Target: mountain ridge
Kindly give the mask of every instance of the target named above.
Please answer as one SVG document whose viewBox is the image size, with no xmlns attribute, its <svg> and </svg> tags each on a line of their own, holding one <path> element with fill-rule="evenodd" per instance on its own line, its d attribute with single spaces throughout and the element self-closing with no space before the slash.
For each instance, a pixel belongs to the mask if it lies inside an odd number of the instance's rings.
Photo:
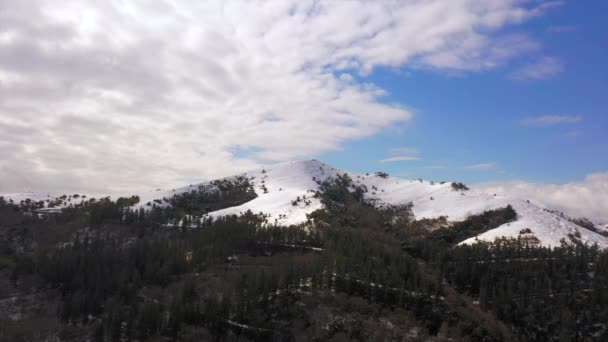
<svg viewBox="0 0 608 342">
<path fill-rule="evenodd" d="M 510 238 L 524 237 L 545 246 L 559 246 L 563 238 L 567 241 L 574 240 L 590 244 L 596 243 L 602 248 L 608 247 L 608 238 L 574 223 L 569 220 L 546 209 L 537 206 L 527 200 L 501 194 L 493 194 L 460 188 L 449 182 L 437 182 L 422 180 L 410 180 L 393 177 L 383 173 L 370 173 L 362 174 L 344 171 L 314 159 L 281 163 L 266 167 L 252 170 L 220 179 L 229 180 L 244 176 L 252 185 L 257 197 L 240 205 L 222 209 L 209 213 L 210 218 L 243 213 L 248 211 L 265 214 L 269 223 L 288 226 L 307 223 L 309 213 L 324 207 L 320 199 L 314 196 L 321 182 L 336 178 L 340 175 L 348 175 L 354 184 L 365 189 L 364 199 L 380 204 L 393 205 L 413 204 L 412 210 L 416 219 L 435 219 L 443 216 L 450 222 L 460 222 L 470 216 L 511 205 L 517 213 L 517 219 L 462 242 L 467 245 L 478 240 L 491 241 L 503 236 Z M 166 199 L 213 183 L 206 182 L 167 191 L 163 190 L 130 195 L 137 195 L 141 198 L 136 208 L 149 206 L 151 202 L 164 206 L 169 205 Z M 20 200 L 19 196 L 13 196 L 15 201 Z"/>
</svg>

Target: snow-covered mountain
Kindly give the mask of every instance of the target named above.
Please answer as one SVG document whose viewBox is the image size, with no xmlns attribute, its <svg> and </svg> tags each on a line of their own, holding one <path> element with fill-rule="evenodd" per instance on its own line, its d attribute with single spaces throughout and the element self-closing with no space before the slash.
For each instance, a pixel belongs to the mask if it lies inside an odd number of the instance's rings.
<svg viewBox="0 0 608 342">
<path fill-rule="evenodd" d="M 518 215 L 517 221 L 505 224 L 462 243 L 472 243 L 476 240 L 491 241 L 501 236 L 512 237 L 524 236 L 537 238 L 542 245 L 551 246 L 559 245 L 561 239 L 568 239 L 573 236 L 586 243 L 597 243 L 601 248 L 608 247 L 608 238 L 573 223 L 561 216 L 534 205 L 525 199 L 511 197 L 501 194 L 485 193 L 473 190 L 456 191 L 450 183 L 439 183 L 422 180 L 408 180 L 387 176 L 381 176 L 374 173 L 360 174 L 343 171 L 316 160 L 283 163 L 262 169 L 250 171 L 236 176 L 246 177 L 254 187 L 258 197 L 241 205 L 220 210 L 210 213 L 213 217 L 242 213 L 248 211 L 267 214 L 269 222 L 285 225 L 299 224 L 307 221 L 307 214 L 323 207 L 319 199 L 312 197 L 319 186 L 317 182 L 348 173 L 355 184 L 367 187 L 366 199 L 393 205 L 413 203 L 413 212 L 416 219 L 444 217 L 453 222 L 465 220 L 468 216 L 479 214 L 487 210 L 503 208 L 510 204 Z M 192 185 L 169 191 L 162 190 L 138 194 L 141 200 L 138 206 L 143 206 L 150 202 L 196 189 L 198 185 Z M 5 194 L 4 198 L 12 198 L 17 201 L 26 198 L 45 199 L 53 196 L 45 194 Z M 295 206 L 293 202 L 298 198 L 306 200 L 299 201 Z"/>
</svg>

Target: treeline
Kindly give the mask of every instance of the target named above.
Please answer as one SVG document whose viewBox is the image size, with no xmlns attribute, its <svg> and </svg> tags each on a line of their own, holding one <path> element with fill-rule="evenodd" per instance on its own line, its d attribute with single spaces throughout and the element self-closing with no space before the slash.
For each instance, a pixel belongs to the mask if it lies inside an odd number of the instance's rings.
<svg viewBox="0 0 608 342">
<path fill-rule="evenodd" d="M 192 190 L 177 194 L 167 199 L 163 199 L 163 201 L 169 203 L 180 216 L 186 215 L 201 216 L 209 212 L 243 204 L 257 197 L 252 184 L 246 177 L 237 177 L 220 180 L 217 180 L 209 184 L 201 185 Z"/>
<path fill-rule="evenodd" d="M 428 225 L 433 223 L 428 220 L 417 222 L 406 222 L 397 233 L 398 238 L 400 239 L 404 250 L 413 256 L 420 258 L 426 261 L 438 262 L 449 249 L 459 243 L 467 239 L 478 235 L 512 221 L 516 219 L 518 213 L 509 205 L 504 208 L 486 211 L 478 215 L 471 216 L 463 221 L 448 225 L 441 218 L 434 220 L 440 227 L 432 227 L 430 230 Z"/>
<path fill-rule="evenodd" d="M 70 195 L 65 195 L 53 200 L 42 201 L 22 200 L 17 204 L 0 196 L 0 210 L 7 213 L 13 212 L 27 213 L 31 216 L 40 218 L 52 215 L 57 215 L 54 219 L 63 222 L 71 222 L 79 218 L 92 225 L 100 225 L 105 223 L 132 224 L 162 224 L 179 222 L 180 226 L 196 228 L 200 226 L 198 221 L 204 222 L 203 217 L 209 212 L 243 204 L 257 197 L 250 180 L 244 177 L 237 177 L 214 181 L 208 184 L 200 185 L 189 191 L 179 193 L 167 198 L 157 199 L 152 202 L 140 203 L 140 196 L 122 197 L 113 200 L 109 197 L 97 198 L 87 198 L 78 194 Z M 55 212 L 45 212 L 40 210 L 47 208 L 57 208 Z"/>
<path fill-rule="evenodd" d="M 592 339 L 605 340 L 608 336 L 608 328 L 604 322 L 608 322 L 608 253 L 595 247 L 581 244 L 566 244 L 553 248 L 540 247 L 532 245 L 521 239 L 517 240 L 502 239 L 492 243 L 480 243 L 470 246 L 458 246 L 450 250 L 447 254 L 442 265 L 446 279 L 460 291 L 477 299 L 482 308 L 495 312 L 498 318 L 512 325 L 517 334 L 524 340 L 550 340 L 571 341 Z"/>
<path fill-rule="evenodd" d="M 71 243 L 52 250 L 47 254 L 21 255 L 17 259 L 11 278 L 17 287 L 22 278 L 37 276 L 39 288 L 49 288 L 59 290 L 61 301 L 59 316 L 65 324 L 97 324 L 96 337 L 101 342 L 105 337 L 115 341 L 125 334 L 129 338 L 141 338 L 157 334 L 176 337 L 182 325 L 201 324 L 214 329 L 227 329 L 226 322 L 232 318 L 244 319 L 243 309 L 248 301 L 255 302 L 254 298 L 272 293 L 279 288 L 287 288 L 293 279 L 285 278 L 282 266 L 273 276 L 256 275 L 256 281 L 260 283 L 254 286 L 242 280 L 239 284 L 247 285 L 240 292 L 250 294 L 245 297 L 236 295 L 235 289 L 228 293 L 217 292 L 193 294 L 190 288 L 169 302 L 142 299 L 141 290 L 146 287 L 155 286 L 163 288 L 183 283 L 193 273 L 206 271 L 210 265 L 224 264 L 226 258 L 235 255 L 271 255 L 275 250 L 273 243 L 291 243 L 304 241 L 313 246 L 318 237 L 300 228 L 282 228 L 263 226 L 260 218 L 252 213 L 241 216 L 229 216 L 212 221 L 205 229 L 184 231 L 162 229 L 151 227 L 135 235 L 125 231 L 107 234 L 102 230 L 96 229 L 78 237 Z M 195 307 L 191 299 L 194 295 L 201 300 Z M 230 289 L 238 284 L 224 284 Z M 278 244 L 276 249 L 284 251 Z"/>
</svg>

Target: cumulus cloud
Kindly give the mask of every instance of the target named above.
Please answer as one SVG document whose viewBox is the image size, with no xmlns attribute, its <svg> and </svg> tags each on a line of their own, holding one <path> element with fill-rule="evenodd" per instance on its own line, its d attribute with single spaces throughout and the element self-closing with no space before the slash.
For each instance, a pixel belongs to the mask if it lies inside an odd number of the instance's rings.
<svg viewBox="0 0 608 342">
<path fill-rule="evenodd" d="M 546 126 L 562 124 L 573 124 L 581 122 L 583 120 L 583 116 L 579 115 L 545 115 L 547 116 L 530 117 L 523 120 L 520 122 L 524 125 L 531 126 Z"/>
<path fill-rule="evenodd" d="M 388 126 L 410 119 L 411 113 L 402 106 L 384 104 L 385 89 L 357 80 L 379 67 L 410 67 L 451 71 L 483 70 L 501 65 L 513 58 L 538 48 L 538 44 L 525 35 L 505 35 L 503 29 L 541 15 L 544 10 L 560 2 L 546 2 L 541 6 L 522 0 L 340 1 L 283 1 L 279 2 L 166 0 L 102 1 L 69 0 L 54 2 L 40 0 L 0 1 L 0 191 L 38 191 L 75 189 L 101 192 L 142 189 L 152 186 L 170 186 L 180 179 L 217 177 L 272 161 L 305 157 L 340 148 L 342 142 L 369 136 Z M 234 150 L 253 152 L 238 156 Z"/>
<path fill-rule="evenodd" d="M 608 172 L 601 172 L 588 175 L 583 181 L 574 182 L 563 184 L 555 184 L 533 183 L 521 181 L 516 181 L 504 183 L 493 183 L 476 185 L 475 188 L 485 191 L 495 193 L 504 193 L 513 195 L 524 199 L 528 199 L 534 203 L 547 208 L 561 211 L 573 217 L 585 217 L 599 223 L 608 223 Z"/>
<path fill-rule="evenodd" d="M 532 63 L 525 65 L 520 68 L 516 70 L 511 74 L 511 78 L 515 80 L 539 80 L 551 78 L 561 73 L 564 68 L 562 62 L 558 58 L 552 57 L 543 57 L 543 58 Z"/>
<path fill-rule="evenodd" d="M 481 164 L 477 164 L 466 166 L 465 165 L 465 169 L 472 170 L 486 170 L 493 169 L 497 166 L 496 165 L 495 163 L 479 163 Z"/>
</svg>

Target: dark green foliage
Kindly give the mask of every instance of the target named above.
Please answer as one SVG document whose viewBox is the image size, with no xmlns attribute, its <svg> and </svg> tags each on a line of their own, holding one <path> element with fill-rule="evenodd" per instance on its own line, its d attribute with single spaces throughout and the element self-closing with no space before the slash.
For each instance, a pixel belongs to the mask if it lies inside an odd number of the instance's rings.
<svg viewBox="0 0 608 342">
<path fill-rule="evenodd" d="M 32 274 L 38 276 L 45 288 L 57 289 L 61 295 L 59 318 L 67 324 L 88 324 L 90 315 L 102 318 L 102 326 L 98 331 L 102 335 L 118 340 L 125 328 L 135 336 L 143 337 L 156 335 L 177 336 L 183 325 L 206 325 L 221 332 L 227 328 L 226 321 L 236 311 L 234 300 L 254 302 L 254 298 L 275 291 L 280 284 L 276 280 L 278 276 L 271 277 L 267 280 L 255 278 L 257 292 L 243 288 L 237 291 L 249 291 L 248 296 L 222 299 L 218 304 L 223 309 L 215 311 L 213 292 L 200 298 L 193 281 L 186 281 L 178 297 L 167 303 L 151 301 L 140 293 L 142 288 L 152 286 L 167 287 L 186 275 L 203 270 L 210 264 L 221 263 L 227 255 L 244 253 L 254 255 L 277 251 L 274 246 L 303 241 L 313 243 L 318 238 L 298 228 L 263 227 L 261 219 L 252 213 L 240 217 L 232 216 L 210 222 L 204 229 L 183 232 L 161 228 L 147 228 L 137 237 L 122 232 L 107 234 L 101 230 L 90 231 L 91 238 L 85 236 L 64 247 L 51 250 L 49 254 L 24 256 L 16 260 L 17 265 L 15 275 L 16 281 Z M 295 279 L 287 278 L 281 286 L 289 286 Z M 243 322 L 247 316 L 246 311 L 238 316 Z M 249 287 L 249 282 L 234 285 Z M 123 327 L 126 319 L 128 327 Z"/>
<path fill-rule="evenodd" d="M 458 246 L 449 252 L 444 261 L 445 278 L 459 290 L 477 298 L 481 307 L 496 312 L 498 318 L 512 325 L 522 340 L 577 340 L 594 336 L 600 341 L 608 337 L 608 330 L 600 322 L 608 321 L 608 253 L 600 251 L 592 246 L 564 244 L 554 249 L 533 246 L 522 240 L 499 240 L 493 244 L 481 243 L 471 246 Z"/>
<path fill-rule="evenodd" d="M 382 178 L 387 178 L 389 176 L 388 173 L 384 172 L 376 172 L 375 175 Z"/>
<path fill-rule="evenodd" d="M 451 185 L 452 189 L 456 191 L 466 191 L 470 189 L 464 184 L 460 182 L 452 182 Z"/>
<path fill-rule="evenodd" d="M 491 229 L 497 228 L 501 225 L 516 220 L 517 214 L 509 204 L 506 208 L 487 211 L 479 215 L 475 215 L 468 218 L 464 221 L 455 223 L 449 226 L 445 226 L 431 230 L 418 228 L 415 223 L 408 229 L 400 230 L 400 238 L 403 242 L 404 250 L 413 255 L 428 261 L 437 261 L 441 259 L 445 252 L 451 247 L 467 239 L 483 233 Z"/>
<path fill-rule="evenodd" d="M 326 209 L 324 210 L 317 210 L 309 215 L 309 219 L 316 222 L 329 227 L 352 227 L 376 225 L 382 225 L 385 220 L 382 214 L 377 210 L 373 204 L 364 199 L 364 195 L 367 190 L 365 187 L 355 185 L 347 174 L 342 175 L 338 175 L 337 179 L 329 179 L 319 184 L 321 185 L 315 196 L 320 198 Z"/>
<path fill-rule="evenodd" d="M 202 185 L 191 191 L 178 194 L 167 200 L 177 212 L 183 212 L 184 214 L 200 216 L 208 212 L 243 204 L 257 197 L 252 185 L 247 178 L 243 177 L 234 178 L 215 181 L 207 185 Z"/>
<path fill-rule="evenodd" d="M 502 209 L 487 211 L 479 215 L 475 215 L 468 218 L 464 221 L 456 223 L 449 227 L 436 229 L 429 234 L 428 238 L 438 241 L 444 241 L 449 244 L 455 244 L 463 241 L 469 238 L 483 233 L 489 230 L 500 226 L 501 225 L 515 220 L 517 216 L 516 211 L 509 205 Z"/>
</svg>

